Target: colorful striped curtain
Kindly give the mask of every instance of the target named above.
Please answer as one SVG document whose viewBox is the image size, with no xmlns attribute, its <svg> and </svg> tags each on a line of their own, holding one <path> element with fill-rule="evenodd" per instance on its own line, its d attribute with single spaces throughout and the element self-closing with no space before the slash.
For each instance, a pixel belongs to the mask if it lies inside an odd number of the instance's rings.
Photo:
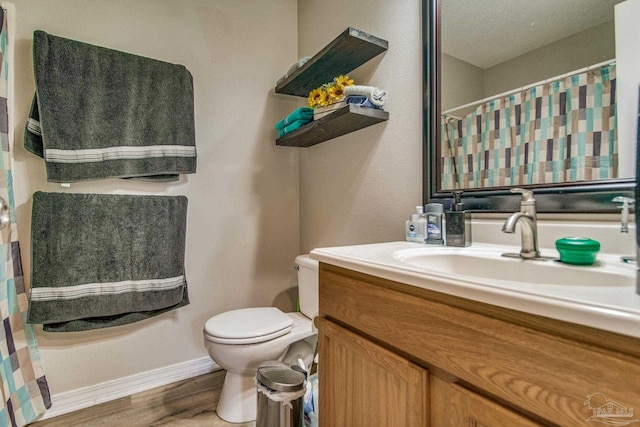
<svg viewBox="0 0 640 427">
<path fill-rule="evenodd" d="M 10 69 L 7 59 L 7 12 L 0 10 L 3 20 L 0 42 L 1 57 L 0 62 L 0 134 L 2 149 L 0 160 L 0 196 L 9 203 L 11 224 L 0 231 L 2 241 L 0 246 L 0 310 L 3 325 L 0 329 L 0 377 L 2 381 L 0 412 L 0 426 L 25 426 L 51 406 L 50 395 L 40 358 L 33 327 L 25 321 L 28 304 L 23 276 L 19 244 L 17 234 L 15 207 L 13 194 L 9 137 L 8 94 L 7 74 Z"/>
<path fill-rule="evenodd" d="M 505 97 L 486 102 L 462 119 L 443 115 L 441 125 L 441 189 L 446 190 L 600 180 L 618 177 L 618 161 L 616 119 L 616 87 L 615 64 L 606 66 L 533 87 Z"/>
</svg>

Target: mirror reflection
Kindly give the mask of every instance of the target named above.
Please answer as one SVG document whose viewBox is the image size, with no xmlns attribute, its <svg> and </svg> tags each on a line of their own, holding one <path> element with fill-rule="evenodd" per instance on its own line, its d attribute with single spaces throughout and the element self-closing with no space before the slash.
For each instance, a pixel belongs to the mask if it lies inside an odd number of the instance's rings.
<svg viewBox="0 0 640 427">
<path fill-rule="evenodd" d="M 440 138 L 436 148 L 437 172 L 436 191 L 444 192 L 456 189 L 472 190 L 526 186 L 543 186 L 601 181 L 634 177 L 634 143 L 620 138 L 617 125 L 616 59 L 614 5 L 624 0 L 441 0 L 440 102 Z"/>
</svg>

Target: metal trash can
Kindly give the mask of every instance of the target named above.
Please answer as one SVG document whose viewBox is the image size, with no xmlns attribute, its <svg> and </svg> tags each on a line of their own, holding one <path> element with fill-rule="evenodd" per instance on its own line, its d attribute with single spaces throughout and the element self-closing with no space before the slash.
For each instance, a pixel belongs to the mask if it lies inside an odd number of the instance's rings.
<svg viewBox="0 0 640 427">
<path fill-rule="evenodd" d="M 303 411 L 303 400 L 305 392 L 305 385 L 306 375 L 280 362 L 264 362 L 257 370 L 257 410 L 256 427 L 303 427 L 304 418 Z"/>
</svg>

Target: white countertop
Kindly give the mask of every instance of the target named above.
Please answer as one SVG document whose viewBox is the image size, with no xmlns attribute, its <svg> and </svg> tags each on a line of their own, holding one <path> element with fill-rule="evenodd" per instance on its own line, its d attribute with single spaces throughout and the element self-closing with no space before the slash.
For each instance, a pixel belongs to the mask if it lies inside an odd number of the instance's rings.
<svg viewBox="0 0 640 427">
<path fill-rule="evenodd" d="M 436 250 L 444 247 L 402 241 L 385 243 L 321 248 L 314 249 L 311 253 L 312 258 L 322 262 L 409 285 L 519 311 L 640 338 L 640 296 L 636 292 L 636 288 L 628 283 L 635 283 L 636 265 L 621 263 L 618 255 L 598 254 L 599 268 L 612 269 L 625 278 L 625 286 L 615 283 L 594 283 L 582 285 L 537 285 L 532 277 L 531 283 L 513 282 L 431 271 L 405 263 L 395 257 L 396 251 L 415 248 L 432 248 Z M 518 252 L 520 248 L 474 243 L 471 248 L 492 251 Z M 513 260 L 513 262 L 538 262 L 532 261 Z M 558 255 L 543 251 L 543 255 Z M 581 269 L 593 267 L 569 267 Z M 446 250 L 457 250 L 448 246 Z"/>
</svg>

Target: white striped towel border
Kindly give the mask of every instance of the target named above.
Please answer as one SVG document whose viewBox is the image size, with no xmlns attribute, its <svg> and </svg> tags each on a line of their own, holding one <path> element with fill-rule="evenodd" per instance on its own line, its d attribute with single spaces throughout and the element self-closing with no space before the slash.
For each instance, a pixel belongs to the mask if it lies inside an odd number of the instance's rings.
<svg viewBox="0 0 640 427">
<path fill-rule="evenodd" d="M 53 163 L 76 163 L 99 162 L 110 160 L 133 159 L 139 159 L 159 157 L 196 157 L 196 150 L 195 146 L 170 145 L 156 145 L 154 146 L 122 146 L 94 149 L 69 150 L 53 149 L 45 149 L 45 161 Z"/>
<path fill-rule="evenodd" d="M 27 121 L 26 127 L 28 131 L 36 135 L 41 136 L 41 127 L 40 122 L 34 119 L 30 118 Z"/>
<path fill-rule="evenodd" d="M 108 295 L 114 295 L 132 292 L 142 292 L 163 291 L 178 288 L 185 283 L 185 276 L 180 276 L 163 279 L 131 280 L 108 283 L 91 283 L 72 286 L 31 288 L 30 293 L 30 299 L 34 301 L 63 300 L 77 299 L 82 297 Z"/>
</svg>

